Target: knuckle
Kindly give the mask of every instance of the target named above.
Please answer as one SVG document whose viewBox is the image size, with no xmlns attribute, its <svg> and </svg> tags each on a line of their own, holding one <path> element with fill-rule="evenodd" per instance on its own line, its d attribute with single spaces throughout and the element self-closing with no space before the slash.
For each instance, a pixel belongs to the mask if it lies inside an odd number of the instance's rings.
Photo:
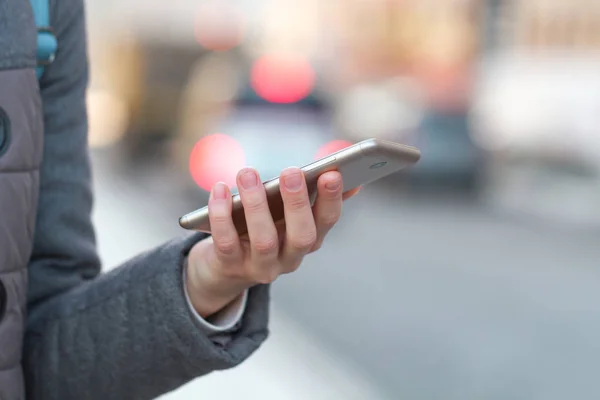
<svg viewBox="0 0 600 400">
<path fill-rule="evenodd" d="M 289 243 L 293 250 L 300 252 L 308 252 L 315 244 L 317 240 L 317 235 L 315 230 L 305 235 L 296 237 L 291 237 Z"/>
<path fill-rule="evenodd" d="M 254 213 L 259 212 L 265 209 L 266 205 L 266 201 L 260 197 L 256 197 L 252 197 L 247 199 L 243 206 L 244 206 L 244 210 L 247 212 Z"/>
<path fill-rule="evenodd" d="M 262 239 L 258 240 L 251 244 L 255 252 L 260 255 L 268 255 L 273 253 L 278 250 L 278 239 L 275 237 L 269 237 Z"/>
<path fill-rule="evenodd" d="M 220 237 L 222 238 L 215 239 L 214 243 L 218 251 L 222 254 L 228 256 L 234 255 L 237 251 L 237 240 L 233 237 Z"/>
<path fill-rule="evenodd" d="M 332 213 L 327 213 L 321 216 L 320 216 L 319 220 L 322 225 L 328 228 L 330 228 L 334 226 L 339 221 L 340 217 L 340 213 L 334 212 L 330 212 Z"/>
<path fill-rule="evenodd" d="M 317 251 L 321 248 L 323 243 L 322 241 L 318 241 L 318 242 L 314 244 L 310 251 L 312 252 L 316 252 Z"/>
<path fill-rule="evenodd" d="M 270 268 L 266 270 L 256 274 L 255 279 L 254 279 L 257 283 L 262 284 L 268 284 L 272 283 L 278 278 L 279 274 L 279 272 L 274 268 Z"/>
<path fill-rule="evenodd" d="M 228 224 L 231 218 L 231 216 L 227 214 L 215 213 L 213 213 L 211 217 L 212 217 L 212 221 L 211 223 L 219 225 Z"/>
<path fill-rule="evenodd" d="M 294 196 L 290 198 L 289 198 L 286 203 L 290 210 L 295 211 L 300 211 L 309 208 L 310 206 L 309 200 L 304 196 Z"/>
<path fill-rule="evenodd" d="M 296 261 L 291 264 L 285 269 L 285 273 L 292 273 L 298 270 L 301 264 L 301 262 L 300 261 Z"/>
</svg>

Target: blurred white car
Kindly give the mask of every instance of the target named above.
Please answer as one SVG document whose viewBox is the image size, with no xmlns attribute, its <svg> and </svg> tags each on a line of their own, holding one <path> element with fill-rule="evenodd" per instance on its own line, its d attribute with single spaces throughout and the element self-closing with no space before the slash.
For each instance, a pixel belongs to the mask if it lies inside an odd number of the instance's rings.
<svg viewBox="0 0 600 400">
<path fill-rule="evenodd" d="M 497 153 L 517 153 L 532 157 L 554 157 L 567 159 L 600 169 L 600 73 L 600 57 L 584 57 L 571 54 L 557 54 L 543 57 L 507 56 L 486 60 L 481 69 L 481 74 L 475 94 L 473 108 L 473 139 L 484 148 Z"/>
<path fill-rule="evenodd" d="M 600 73 L 600 58 L 570 54 L 555 54 L 542 57 L 507 56 L 490 59 L 483 65 L 474 104 L 472 130 L 474 141 L 491 153 L 493 161 L 487 177 L 486 201 L 497 207 L 566 223 L 600 226 Z"/>
</svg>

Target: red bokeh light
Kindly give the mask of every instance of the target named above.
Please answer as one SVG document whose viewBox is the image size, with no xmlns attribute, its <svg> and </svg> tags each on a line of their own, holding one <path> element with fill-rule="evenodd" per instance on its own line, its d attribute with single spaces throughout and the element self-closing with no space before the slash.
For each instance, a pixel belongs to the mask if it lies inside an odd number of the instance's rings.
<svg viewBox="0 0 600 400">
<path fill-rule="evenodd" d="M 341 150 L 354 144 L 350 141 L 340 140 L 335 140 L 331 141 L 320 147 L 316 154 L 315 159 L 316 160 L 323 158 L 331 154 Z"/>
<path fill-rule="evenodd" d="M 315 84 L 315 73 L 312 67 L 308 61 L 300 57 L 296 57 L 279 55 L 269 55 L 258 59 L 254 64 L 251 73 L 251 84 L 255 92 L 263 99 L 275 103 L 293 103 L 301 100 L 310 94 Z"/>
<path fill-rule="evenodd" d="M 236 178 L 237 172 L 245 166 L 245 156 L 243 148 L 235 139 L 223 134 L 212 134 L 201 139 L 196 143 L 190 155 L 189 165 L 190 173 L 193 179 L 198 186 L 206 191 L 210 191 L 216 182 L 224 182 L 231 188 L 236 187 Z"/>
</svg>

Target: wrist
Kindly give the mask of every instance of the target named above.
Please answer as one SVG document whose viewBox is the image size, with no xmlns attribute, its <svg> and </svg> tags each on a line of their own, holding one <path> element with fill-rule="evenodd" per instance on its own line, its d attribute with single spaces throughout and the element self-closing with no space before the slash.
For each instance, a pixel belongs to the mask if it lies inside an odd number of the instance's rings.
<svg viewBox="0 0 600 400">
<path fill-rule="evenodd" d="M 185 265 L 187 278 L 185 283 L 190 302 L 197 313 L 203 318 L 207 318 L 216 313 L 239 298 L 251 285 L 241 280 L 225 276 L 215 269 L 212 254 L 212 242 L 210 237 L 194 245 L 189 254 Z"/>
</svg>

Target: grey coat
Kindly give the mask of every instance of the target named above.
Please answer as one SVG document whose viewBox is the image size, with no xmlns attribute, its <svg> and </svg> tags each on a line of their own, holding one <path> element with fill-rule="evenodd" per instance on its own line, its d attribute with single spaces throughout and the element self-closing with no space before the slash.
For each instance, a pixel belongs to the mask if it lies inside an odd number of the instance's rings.
<svg viewBox="0 0 600 400">
<path fill-rule="evenodd" d="M 0 0 L 0 400 L 41 399 L 149 399 L 171 390 L 195 378 L 213 371 L 233 367 L 249 356 L 267 336 L 268 288 L 261 286 L 251 289 L 243 323 L 235 330 L 215 338 L 198 327 L 186 304 L 182 283 L 182 268 L 188 249 L 203 236 L 194 235 L 167 243 L 140 255 L 107 274 L 99 275 L 100 268 L 90 216 L 92 203 L 86 132 L 85 94 L 88 74 L 82 0 L 50 0 L 51 20 L 59 42 L 57 57 L 38 84 L 35 73 L 36 32 L 29 0 Z"/>
</svg>

